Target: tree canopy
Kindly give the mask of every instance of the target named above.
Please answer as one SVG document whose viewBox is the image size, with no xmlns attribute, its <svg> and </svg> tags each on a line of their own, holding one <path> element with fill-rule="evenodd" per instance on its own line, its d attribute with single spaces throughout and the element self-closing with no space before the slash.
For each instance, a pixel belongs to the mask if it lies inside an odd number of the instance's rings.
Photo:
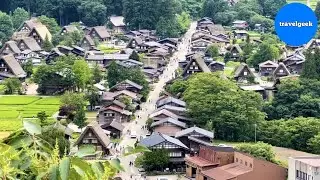
<svg viewBox="0 0 320 180">
<path fill-rule="evenodd" d="M 249 140 L 253 138 L 254 124 L 264 120 L 264 115 L 261 111 L 263 103 L 262 98 L 260 95 L 254 92 L 240 90 L 236 84 L 226 79 L 221 78 L 219 74 L 203 73 L 198 73 L 187 80 L 187 87 L 183 95 L 183 99 L 188 103 L 188 112 L 192 118 L 194 118 L 196 124 L 203 127 L 210 121 L 212 121 L 213 129 L 215 129 L 215 136 L 220 139 L 231 140 Z"/>
</svg>

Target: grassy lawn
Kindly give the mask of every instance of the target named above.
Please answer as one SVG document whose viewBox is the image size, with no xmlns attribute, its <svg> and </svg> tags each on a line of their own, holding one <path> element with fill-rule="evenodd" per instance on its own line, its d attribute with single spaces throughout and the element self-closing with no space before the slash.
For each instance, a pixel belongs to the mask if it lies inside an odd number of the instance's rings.
<svg viewBox="0 0 320 180">
<path fill-rule="evenodd" d="M 229 61 L 226 63 L 226 67 L 232 67 L 232 68 L 236 67 L 240 65 L 240 62 Z"/>
<path fill-rule="evenodd" d="M 1 84 L 0 85 L 0 93 L 1 95 L 4 91 L 5 86 Z"/>
<path fill-rule="evenodd" d="M 257 32 L 253 31 L 249 31 L 248 33 L 250 37 L 261 37 L 261 34 Z"/>
<path fill-rule="evenodd" d="M 58 96 L 54 97 L 29 96 L 24 96 L 20 95 L 21 96 L 0 96 L 0 132 L 5 131 L 14 131 L 22 127 L 22 118 L 31 118 L 36 117 L 38 112 L 45 111 L 48 116 L 51 117 L 54 113 L 58 111 L 60 102 L 60 98 Z M 51 121 L 53 118 L 47 118 Z"/>
<path fill-rule="evenodd" d="M 99 46 L 98 44 L 98 49 L 107 54 L 111 54 L 116 53 L 120 51 L 120 49 L 118 49 L 111 47 L 107 47 L 106 45 L 100 44 Z"/>
</svg>

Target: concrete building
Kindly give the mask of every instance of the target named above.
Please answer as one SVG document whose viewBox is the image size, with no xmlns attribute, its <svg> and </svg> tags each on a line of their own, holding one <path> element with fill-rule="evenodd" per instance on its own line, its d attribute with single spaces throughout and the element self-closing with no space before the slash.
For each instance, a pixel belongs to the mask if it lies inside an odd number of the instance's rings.
<svg viewBox="0 0 320 180">
<path fill-rule="evenodd" d="M 288 161 L 288 170 L 289 168 L 288 176 L 288 180 L 320 180 L 320 156 L 312 156 L 310 157 L 290 157 Z"/>
</svg>

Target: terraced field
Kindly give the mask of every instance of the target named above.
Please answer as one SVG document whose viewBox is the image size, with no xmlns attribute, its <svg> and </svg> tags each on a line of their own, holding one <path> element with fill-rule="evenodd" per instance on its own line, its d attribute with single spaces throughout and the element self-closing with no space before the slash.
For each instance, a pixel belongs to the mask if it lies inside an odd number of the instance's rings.
<svg viewBox="0 0 320 180">
<path fill-rule="evenodd" d="M 308 5 L 307 4 L 307 0 L 288 0 L 287 2 L 289 3 L 296 2 L 300 3 Z M 317 0 L 309 0 L 309 6 L 313 9 L 315 9 L 317 2 Z"/>
<path fill-rule="evenodd" d="M 30 96 L 0 96 L 0 131 L 13 131 L 18 129 L 22 127 L 22 120 L 25 118 L 35 118 L 40 111 L 45 111 L 48 116 L 51 117 L 54 113 L 58 111 L 60 102 L 60 97 L 52 97 Z M 47 119 L 53 119 L 49 118 Z"/>
</svg>

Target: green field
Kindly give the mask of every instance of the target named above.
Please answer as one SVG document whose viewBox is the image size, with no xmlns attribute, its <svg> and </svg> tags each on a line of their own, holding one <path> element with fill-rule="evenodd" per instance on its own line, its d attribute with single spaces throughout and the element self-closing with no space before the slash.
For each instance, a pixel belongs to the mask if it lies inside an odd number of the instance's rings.
<svg viewBox="0 0 320 180">
<path fill-rule="evenodd" d="M 48 116 L 52 120 L 51 116 L 58 111 L 60 102 L 60 97 L 51 97 L 29 96 L 0 96 L 0 131 L 13 131 L 19 129 L 22 125 L 22 118 L 31 118 L 36 117 L 38 112 L 45 111 Z"/>
<path fill-rule="evenodd" d="M 288 0 L 287 2 L 289 3 L 296 2 L 304 4 L 307 4 L 307 0 Z M 315 9 L 317 2 L 317 0 L 310 0 L 310 7 L 313 9 Z"/>
</svg>

